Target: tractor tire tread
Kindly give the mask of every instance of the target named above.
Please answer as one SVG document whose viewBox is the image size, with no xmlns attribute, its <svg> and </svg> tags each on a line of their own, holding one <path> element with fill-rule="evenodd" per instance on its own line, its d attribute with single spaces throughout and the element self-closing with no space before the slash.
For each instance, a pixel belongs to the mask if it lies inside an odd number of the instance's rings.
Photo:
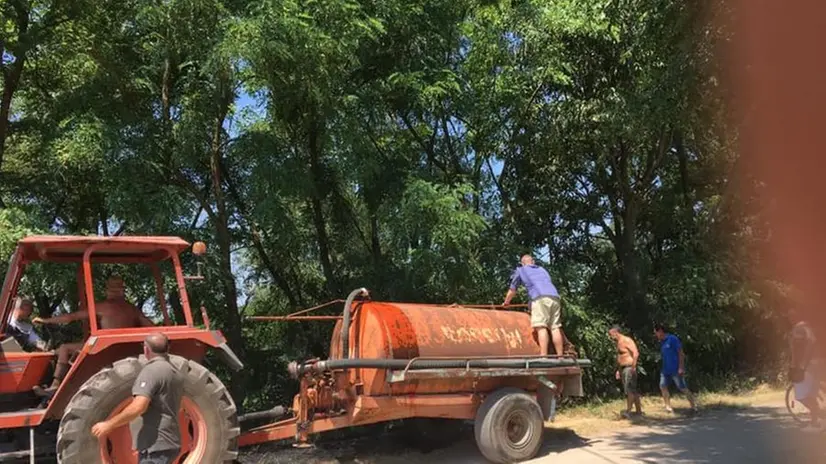
<svg viewBox="0 0 826 464">
<path fill-rule="evenodd" d="M 57 460 L 59 464 L 92 464 L 100 461 L 98 440 L 89 433 L 93 424 L 106 418 L 117 405 L 131 396 L 131 388 L 142 367 L 148 360 L 142 355 L 119 360 L 90 377 L 73 396 L 65 409 L 57 435 Z M 170 355 L 170 361 L 179 371 L 184 379 L 184 395 L 199 406 L 206 422 L 209 436 L 206 442 L 207 447 L 205 460 L 211 462 L 232 462 L 237 456 L 237 440 L 240 430 L 234 401 L 225 386 L 213 373 L 197 362 L 175 355 Z"/>
</svg>

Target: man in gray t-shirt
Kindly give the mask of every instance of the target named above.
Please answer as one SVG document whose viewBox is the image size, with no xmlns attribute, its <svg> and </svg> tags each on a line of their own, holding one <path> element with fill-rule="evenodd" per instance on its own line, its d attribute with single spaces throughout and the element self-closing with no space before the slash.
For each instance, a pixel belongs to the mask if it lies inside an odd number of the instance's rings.
<svg viewBox="0 0 826 464">
<path fill-rule="evenodd" d="M 144 353 L 149 361 L 140 372 L 132 388 L 133 400 L 123 411 L 111 419 L 94 425 L 92 429 L 92 434 L 98 437 L 104 436 L 113 430 L 140 417 L 142 422 L 136 441 L 140 464 L 170 464 L 180 452 L 180 432 L 177 418 L 183 392 L 183 380 L 177 369 L 170 362 L 168 356 L 169 341 L 165 335 L 158 333 L 147 337 L 144 343 Z"/>
</svg>

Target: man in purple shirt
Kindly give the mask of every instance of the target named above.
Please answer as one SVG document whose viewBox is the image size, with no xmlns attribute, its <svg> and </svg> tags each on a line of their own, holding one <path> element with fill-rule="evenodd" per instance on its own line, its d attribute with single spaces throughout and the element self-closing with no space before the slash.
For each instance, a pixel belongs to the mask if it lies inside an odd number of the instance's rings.
<svg viewBox="0 0 826 464">
<path fill-rule="evenodd" d="M 516 268 L 512 275 L 509 289 L 506 295 L 503 305 L 508 306 L 518 287 L 523 284 L 526 288 L 530 299 L 529 306 L 531 310 L 531 326 L 536 333 L 542 355 L 549 355 L 549 338 L 552 339 L 556 354 L 560 356 L 563 352 L 563 340 L 561 332 L 561 306 L 558 292 L 546 270 L 535 264 L 531 255 L 524 255 L 521 259 L 521 265 Z"/>
</svg>

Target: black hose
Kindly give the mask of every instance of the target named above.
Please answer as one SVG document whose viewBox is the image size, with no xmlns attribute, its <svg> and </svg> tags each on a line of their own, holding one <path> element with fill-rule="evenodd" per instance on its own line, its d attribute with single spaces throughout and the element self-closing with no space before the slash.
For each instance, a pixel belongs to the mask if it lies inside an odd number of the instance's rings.
<svg viewBox="0 0 826 464">
<path fill-rule="evenodd" d="M 351 317 L 351 312 L 350 308 L 355 297 L 359 295 L 368 296 L 368 291 L 364 288 L 360 288 L 352 291 L 348 296 L 344 305 L 343 316 L 343 320 L 341 332 L 342 359 L 349 359 L 349 333 Z"/>
<path fill-rule="evenodd" d="M 282 417 L 288 414 L 288 409 L 282 406 L 277 406 L 269 410 L 262 411 L 245 414 L 238 417 L 238 421 L 241 423 L 252 420 L 265 419 L 277 419 Z"/>
<path fill-rule="evenodd" d="M 346 359 L 326 360 L 305 364 L 291 363 L 288 369 L 291 375 L 297 378 L 303 373 L 308 371 L 319 372 L 338 369 L 355 368 L 404 369 L 412 370 L 431 369 L 464 368 L 510 368 L 515 369 L 524 368 L 587 367 L 591 365 L 591 361 L 587 359 L 559 358 L 517 358 L 459 359 L 443 359 L 414 361 L 411 365 L 411 359 L 362 359 Z"/>
</svg>

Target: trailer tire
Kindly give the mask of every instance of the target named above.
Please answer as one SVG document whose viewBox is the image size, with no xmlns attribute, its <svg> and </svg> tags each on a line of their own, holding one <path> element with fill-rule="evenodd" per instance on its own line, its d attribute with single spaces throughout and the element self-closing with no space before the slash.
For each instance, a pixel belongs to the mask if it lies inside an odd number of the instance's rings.
<svg viewBox="0 0 826 464">
<path fill-rule="evenodd" d="M 474 426 L 475 438 L 479 449 L 486 459 L 498 464 L 504 464 L 529 460 L 537 455 L 542 445 L 544 429 L 543 415 L 536 399 L 524 391 L 516 388 L 502 388 L 487 396 L 477 411 Z"/>
<path fill-rule="evenodd" d="M 109 367 L 103 369 L 88 379 L 71 399 L 65 409 L 58 432 L 56 449 L 58 464 L 89 464 L 102 462 L 100 442 L 90 433 L 93 424 L 107 419 L 117 407 L 131 397 L 132 386 L 140 371 L 147 361 L 142 354 L 139 358 L 132 357 L 117 361 Z M 184 394 L 182 400 L 197 410 L 197 419 L 192 419 L 192 427 L 204 431 L 206 436 L 199 435 L 192 447 L 198 449 L 199 456 L 190 456 L 182 462 L 190 463 L 201 462 L 225 463 L 234 461 L 237 457 L 237 438 L 240 432 L 235 404 L 227 389 L 219 379 L 198 362 L 170 354 L 170 361 L 182 373 L 184 381 Z"/>
</svg>

